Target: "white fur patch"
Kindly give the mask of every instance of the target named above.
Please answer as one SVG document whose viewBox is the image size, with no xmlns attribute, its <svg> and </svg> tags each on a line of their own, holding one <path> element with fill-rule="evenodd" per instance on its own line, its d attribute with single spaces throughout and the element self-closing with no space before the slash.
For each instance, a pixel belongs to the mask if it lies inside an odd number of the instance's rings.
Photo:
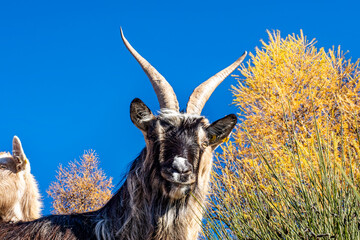
<svg viewBox="0 0 360 240">
<path fill-rule="evenodd" d="M 204 139 L 208 138 L 207 137 L 207 134 L 201 127 L 198 132 L 198 138 L 200 144 Z"/>
<path fill-rule="evenodd" d="M 14 206 L 13 210 L 14 216 L 11 220 L 15 222 L 23 219 L 23 213 L 21 207 L 21 205 L 19 201 L 17 201 Z"/>
<path fill-rule="evenodd" d="M 186 119 L 196 119 L 203 118 L 202 116 L 194 114 L 181 113 L 168 109 L 161 109 L 158 113 L 158 118 L 163 119 L 165 119 L 169 121 L 173 124 L 176 125 L 180 123 L 182 121 Z"/>
<path fill-rule="evenodd" d="M 176 156 L 175 157 L 173 163 L 173 167 L 181 172 L 185 172 L 189 170 L 188 168 L 189 168 L 186 163 L 187 163 L 187 159 L 182 157 Z"/>
</svg>

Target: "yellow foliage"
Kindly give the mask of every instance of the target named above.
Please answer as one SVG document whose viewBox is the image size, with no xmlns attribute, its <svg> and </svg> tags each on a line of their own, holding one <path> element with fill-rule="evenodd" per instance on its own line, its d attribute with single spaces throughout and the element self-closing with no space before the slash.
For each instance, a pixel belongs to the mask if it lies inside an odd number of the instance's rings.
<svg viewBox="0 0 360 240">
<path fill-rule="evenodd" d="M 242 121 L 237 127 L 232 140 L 222 146 L 222 153 L 218 155 L 215 172 L 212 179 L 215 193 L 227 189 L 229 198 L 222 201 L 231 201 L 234 196 L 244 196 L 239 183 L 246 187 L 249 192 L 253 191 L 253 181 L 259 181 L 263 190 L 271 192 L 271 187 L 268 183 L 267 173 L 270 167 L 283 176 L 284 183 L 290 183 L 296 180 L 291 154 L 286 154 L 286 149 L 295 149 L 295 144 L 289 136 L 295 136 L 299 142 L 297 146 L 304 158 L 311 162 L 312 157 L 315 153 L 311 150 L 316 137 L 314 122 L 315 118 L 324 142 L 339 138 L 339 142 L 329 142 L 332 160 L 346 167 L 352 164 L 353 173 L 356 181 L 360 181 L 359 162 L 343 162 L 342 152 L 349 148 L 353 154 L 359 155 L 359 135 L 358 128 L 360 121 L 360 80 L 359 61 L 353 63 L 346 59 L 339 47 L 335 52 L 334 48 L 326 52 L 323 48 L 317 49 L 315 45 L 315 39 L 309 42 L 301 31 L 299 35 L 290 35 L 283 39 L 280 35 L 280 31 L 268 32 L 269 43 L 262 42 L 262 49 L 256 49 L 255 54 L 250 53 L 250 60 L 245 68 L 242 64 L 240 72 L 246 79 L 238 79 L 238 86 L 233 87 L 234 103 L 239 109 L 239 116 Z M 311 167 L 318 168 L 314 162 L 313 166 L 303 161 L 299 164 L 304 173 Z M 254 151 L 254 145 L 269 161 L 269 166 L 263 161 L 263 157 Z"/>
<path fill-rule="evenodd" d="M 111 191 L 113 187 L 112 182 L 112 178 L 107 178 L 101 169 L 97 168 L 99 163 L 97 154 L 93 150 L 85 151 L 80 160 L 80 162 L 76 161 L 69 163 L 68 167 L 64 167 L 60 164 L 56 177 L 57 181 L 52 182 L 47 192 L 53 199 L 53 213 L 58 214 L 62 214 L 79 213 L 97 210 L 103 206 L 112 196 Z"/>
</svg>

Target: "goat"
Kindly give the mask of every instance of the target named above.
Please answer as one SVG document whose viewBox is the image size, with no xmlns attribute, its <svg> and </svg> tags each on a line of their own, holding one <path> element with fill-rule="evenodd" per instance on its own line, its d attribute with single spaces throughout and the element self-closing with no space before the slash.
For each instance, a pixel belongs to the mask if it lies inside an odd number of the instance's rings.
<svg viewBox="0 0 360 240">
<path fill-rule="evenodd" d="M 231 114 L 210 124 L 206 118 L 200 115 L 203 107 L 215 88 L 242 62 L 247 52 L 235 62 L 196 88 L 190 98 L 187 106 L 186 113 L 179 112 L 179 106 L 173 89 L 163 76 L 140 55 L 135 50 L 126 39 L 121 31 L 121 37 L 126 47 L 138 62 L 149 78 L 157 95 L 161 110 L 156 117 L 140 99 L 134 99 L 130 106 L 130 117 L 135 126 L 143 133 L 146 145 L 137 158 L 133 161 L 123 184 L 111 199 L 100 209 L 94 212 L 66 215 L 50 215 L 31 222 L 4 225 L 0 226 L 0 239 L 72 239 L 89 239 L 164 240 L 191 240 L 197 238 L 201 227 L 201 220 L 206 197 L 208 191 L 210 174 L 212 166 L 212 152 L 231 132 L 237 121 L 236 115 Z"/>
<path fill-rule="evenodd" d="M 13 141 L 13 154 L 5 153 L 0 154 L 0 221 L 5 222 L 30 221 L 40 217 L 41 209 L 42 204 L 40 200 L 40 196 L 37 184 L 33 176 L 30 172 L 30 164 L 23 150 L 20 140 L 17 136 L 14 136 Z"/>
</svg>

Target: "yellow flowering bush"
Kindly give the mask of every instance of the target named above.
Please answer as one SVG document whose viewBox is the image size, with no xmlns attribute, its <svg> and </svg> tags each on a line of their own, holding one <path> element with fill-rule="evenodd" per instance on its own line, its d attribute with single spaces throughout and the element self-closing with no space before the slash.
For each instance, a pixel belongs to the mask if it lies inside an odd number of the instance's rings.
<svg viewBox="0 0 360 240">
<path fill-rule="evenodd" d="M 274 235 L 268 236 L 266 232 L 286 234 L 293 228 L 293 236 L 303 231 L 304 237 L 312 227 L 322 234 L 333 226 L 319 223 L 320 216 L 312 216 L 311 220 L 301 220 L 303 216 L 310 212 L 313 204 L 330 219 L 336 206 L 345 206 L 342 202 L 331 198 L 343 199 L 348 188 L 342 174 L 343 169 L 357 185 L 360 179 L 360 142 L 359 138 L 360 112 L 360 74 L 359 61 L 352 63 L 339 48 L 326 51 L 315 47 L 315 40 L 308 41 L 301 31 L 299 35 L 292 34 L 283 39 L 278 31 L 268 32 L 269 42 L 261 41 L 262 47 L 249 54 L 250 58 L 246 66 L 242 65 L 239 70 L 243 77 L 237 76 L 238 85 L 233 87 L 234 103 L 239 109 L 238 114 L 240 121 L 230 141 L 222 145 L 221 151 L 217 156 L 212 177 L 212 191 L 209 217 L 218 222 L 214 225 L 221 228 L 211 230 L 219 233 L 224 226 L 241 226 L 237 236 L 259 236 L 255 239 L 266 239 L 264 235 L 274 240 Z M 331 205 L 331 210 L 325 210 L 326 204 Z M 312 192 L 309 196 L 301 195 L 305 192 Z M 227 233 L 217 237 L 233 236 Z M 328 187 L 334 191 L 322 191 Z M 334 233 L 328 236 L 339 236 Z M 328 199 L 320 201 L 321 197 Z"/>
<path fill-rule="evenodd" d="M 286 174 L 289 181 L 295 176 L 292 165 L 284 155 L 284 147 L 288 147 L 293 144 L 288 137 L 289 133 L 294 133 L 305 149 L 314 141 L 314 126 L 313 122 L 314 118 L 322 131 L 320 135 L 326 139 L 330 132 L 337 135 L 342 134 L 350 145 L 357 139 L 357 132 L 360 121 L 360 86 L 359 81 L 360 75 L 358 64 L 345 59 L 340 49 L 336 50 L 330 49 L 327 53 L 323 48 L 317 49 L 314 40 L 309 42 L 302 33 L 298 36 L 290 35 L 283 39 L 278 32 L 269 33 L 269 43 L 262 42 L 262 49 L 257 49 L 255 54 L 250 53 L 250 60 L 247 67 L 243 65 L 240 70 L 245 79 L 238 79 L 238 86 L 233 87 L 234 102 L 239 109 L 239 115 L 241 122 L 238 126 L 231 142 L 223 146 L 223 152 L 219 157 L 221 173 L 218 177 L 223 181 L 227 181 L 231 186 L 231 178 L 243 178 L 244 184 L 251 184 L 240 171 L 245 171 L 263 182 L 264 187 L 266 187 L 266 180 L 262 175 L 268 169 L 259 156 L 255 155 L 251 146 L 255 143 L 260 150 L 272 156 L 271 166 Z M 353 162 L 356 179 L 360 178 L 359 163 Z M 347 146 L 340 145 L 334 150 L 339 151 Z M 333 161 L 342 162 L 340 155 Z M 360 153 L 359 149 L 355 147 L 356 153 Z M 304 165 L 304 171 L 310 166 Z M 236 186 L 232 186 L 235 192 Z"/>
<path fill-rule="evenodd" d="M 69 162 L 68 166 L 64 167 L 60 164 L 57 172 L 56 181 L 52 182 L 47 192 L 52 199 L 53 214 L 63 214 L 80 213 L 97 210 L 103 206 L 112 196 L 111 190 L 113 189 L 112 178 L 107 178 L 103 170 L 99 168 L 99 158 L 95 151 L 89 150 L 90 151 L 85 151 L 79 161 L 73 161 Z"/>
</svg>

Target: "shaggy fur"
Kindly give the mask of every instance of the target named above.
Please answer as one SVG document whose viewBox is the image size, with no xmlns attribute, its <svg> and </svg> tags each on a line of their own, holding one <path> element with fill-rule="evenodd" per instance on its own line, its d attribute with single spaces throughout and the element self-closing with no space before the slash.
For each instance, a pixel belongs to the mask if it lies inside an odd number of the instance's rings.
<svg viewBox="0 0 360 240">
<path fill-rule="evenodd" d="M 23 151 L 20 140 L 15 136 L 13 140 L 13 155 L 6 153 L 0 154 L 0 167 L 1 165 L 0 174 L 0 219 L 4 222 L 28 221 L 36 219 L 40 217 L 41 208 L 42 204 L 40 200 L 40 196 L 37 184 L 33 176 L 30 172 L 30 164 Z"/>
<path fill-rule="evenodd" d="M 244 59 L 246 53 L 231 65 L 212 77 L 195 89 L 188 102 L 187 113 L 179 113 L 179 105 L 172 88 L 162 75 L 155 70 L 128 42 L 121 31 L 121 36 L 127 48 L 139 63 L 149 78 L 153 86 L 162 110 L 158 116 L 154 116 L 146 105 L 139 99 L 133 99 L 130 108 L 130 117 L 135 126 L 141 130 L 144 136 L 146 146 L 137 159 L 134 160 L 122 186 L 103 208 L 94 212 L 79 214 L 47 216 L 34 221 L 0 225 L 0 239 L 56 239 L 95 239 L 154 240 L 193 240 L 197 238 L 201 227 L 202 213 L 207 194 L 212 163 L 212 152 L 223 140 L 227 138 L 237 122 L 236 116 L 231 114 L 211 124 L 203 117 L 199 116 L 207 100 L 215 89 Z"/>
<path fill-rule="evenodd" d="M 34 221 L 0 225 L 0 239 L 14 239 L 18 240 L 35 239 L 71 240 L 76 239 L 100 239 L 153 240 L 157 239 L 166 240 L 193 240 L 197 238 L 201 227 L 202 210 L 205 203 L 212 163 L 212 153 L 214 149 L 230 132 L 236 122 L 236 116 L 230 115 L 210 125 L 204 117 L 166 111 L 160 112 L 159 116 L 155 117 L 138 101 L 134 99 L 131 111 L 139 114 L 132 115 L 132 119 L 135 125 L 141 128 L 145 138 L 146 146 L 132 164 L 123 185 L 104 207 L 97 211 L 88 213 L 67 215 L 55 215 L 44 217 Z M 168 181 L 160 172 L 168 169 L 167 164 L 173 163 L 174 155 L 181 156 L 192 165 L 191 174 L 195 174 L 196 178 L 195 183 L 185 184 L 186 180 L 181 184 Z M 210 141 L 208 133 L 215 131 L 217 135 L 211 139 L 220 136 L 218 141 Z M 226 124 L 217 132 L 221 124 Z M 135 115 L 140 117 L 136 120 Z"/>
</svg>

